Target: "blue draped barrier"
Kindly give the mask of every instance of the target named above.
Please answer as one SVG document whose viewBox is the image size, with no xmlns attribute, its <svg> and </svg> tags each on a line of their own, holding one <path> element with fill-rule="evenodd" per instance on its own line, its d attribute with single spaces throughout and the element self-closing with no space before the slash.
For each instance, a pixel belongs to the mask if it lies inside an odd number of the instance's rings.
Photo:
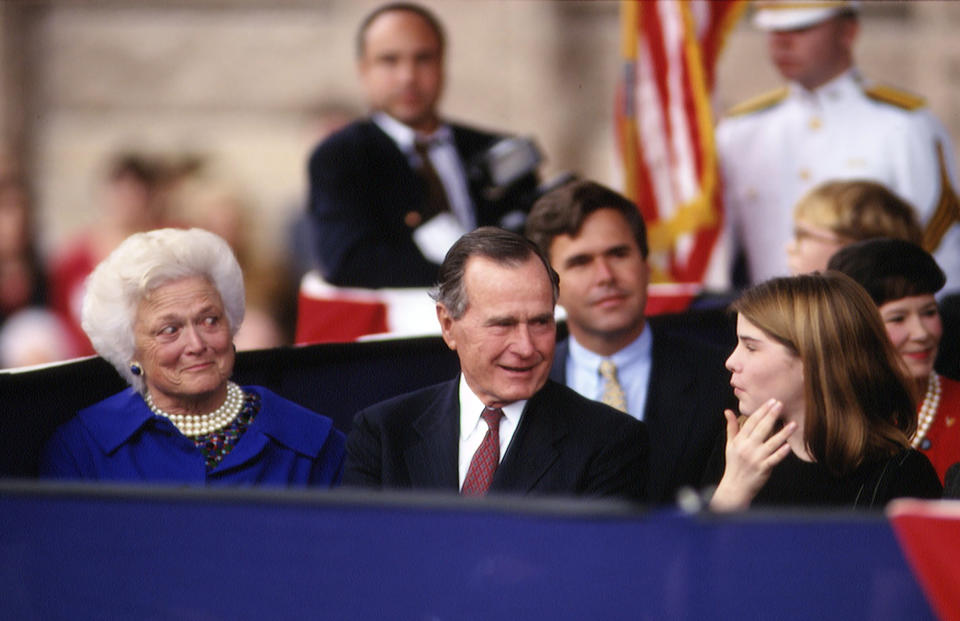
<svg viewBox="0 0 960 621">
<path fill-rule="evenodd" d="M 668 512 L 645 512 L 624 503 L 459 498 L 277 490 L 224 490 L 48 484 L 29 481 L 0 482 L 0 579 L 3 585 L 2 617 L 13 619 L 409 619 L 413 620 L 562 619 L 927 619 L 933 616 L 903 557 L 887 522 L 880 515 L 757 513 L 734 517 L 692 516 Z"/>
</svg>

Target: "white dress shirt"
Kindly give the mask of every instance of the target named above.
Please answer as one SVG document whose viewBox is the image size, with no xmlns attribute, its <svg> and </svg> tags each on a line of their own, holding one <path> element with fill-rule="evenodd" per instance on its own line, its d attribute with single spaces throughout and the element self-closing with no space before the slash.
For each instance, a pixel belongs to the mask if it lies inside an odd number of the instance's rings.
<svg viewBox="0 0 960 621">
<path fill-rule="evenodd" d="M 463 486 L 472 458 L 479 447 L 489 427 L 480 415 L 486 406 L 472 391 L 461 373 L 459 383 L 460 425 L 459 446 L 459 489 Z M 523 400 L 514 402 L 501 408 L 504 414 L 499 426 L 499 444 L 501 462 L 520 422 L 522 413 L 527 401 Z"/>
<path fill-rule="evenodd" d="M 650 328 L 646 326 L 638 338 L 619 351 L 608 357 L 602 356 L 583 347 L 571 336 L 569 340 L 569 346 L 565 372 L 567 385 L 581 395 L 594 400 L 601 400 L 605 383 L 600 374 L 599 367 L 602 360 L 611 359 L 617 367 L 617 378 L 625 394 L 628 414 L 639 420 L 643 420 L 647 398 L 652 362 L 652 334 Z"/>
</svg>

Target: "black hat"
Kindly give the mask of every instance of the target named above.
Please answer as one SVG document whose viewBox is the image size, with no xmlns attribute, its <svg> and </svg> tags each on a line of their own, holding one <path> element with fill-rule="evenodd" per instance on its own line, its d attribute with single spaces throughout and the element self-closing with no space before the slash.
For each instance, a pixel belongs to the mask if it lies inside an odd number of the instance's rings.
<svg viewBox="0 0 960 621">
<path fill-rule="evenodd" d="M 920 247 L 904 240 L 879 238 L 859 242 L 845 247 L 835 253 L 829 261 L 827 268 L 844 273 L 859 283 L 879 306 L 887 302 L 915 295 L 934 294 L 944 286 L 946 277 L 932 256 Z"/>
</svg>

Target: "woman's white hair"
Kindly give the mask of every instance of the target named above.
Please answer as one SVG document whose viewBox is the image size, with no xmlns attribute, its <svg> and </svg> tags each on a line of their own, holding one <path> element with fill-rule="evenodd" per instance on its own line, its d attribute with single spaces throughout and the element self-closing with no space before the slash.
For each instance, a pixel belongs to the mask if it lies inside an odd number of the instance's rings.
<svg viewBox="0 0 960 621">
<path fill-rule="evenodd" d="M 116 368 L 120 375 L 141 394 L 144 390 L 143 376 L 134 375 L 130 368 L 135 348 L 134 324 L 139 303 L 159 286 L 186 278 L 200 276 L 208 279 L 220 295 L 232 335 L 236 334 L 243 319 L 245 308 L 244 286 L 241 269 L 228 244 L 220 237 L 207 231 L 195 228 L 187 230 L 167 228 L 131 235 L 97 266 L 88 278 L 82 309 L 82 326 L 96 351 Z"/>
</svg>

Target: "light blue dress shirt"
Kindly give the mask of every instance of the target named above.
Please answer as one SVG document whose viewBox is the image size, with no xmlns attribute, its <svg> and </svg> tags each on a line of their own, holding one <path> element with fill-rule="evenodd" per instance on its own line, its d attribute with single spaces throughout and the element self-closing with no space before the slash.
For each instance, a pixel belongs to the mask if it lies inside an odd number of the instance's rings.
<svg viewBox="0 0 960 621">
<path fill-rule="evenodd" d="M 566 377 L 568 386 L 589 399 L 600 400 L 605 383 L 600 374 L 599 367 L 601 361 L 607 358 L 611 359 L 617 367 L 617 376 L 626 397 L 628 413 L 638 420 L 643 420 L 647 397 L 652 363 L 652 332 L 647 326 L 637 339 L 609 357 L 605 357 L 586 349 L 571 336 L 569 340 L 569 353 L 566 363 Z"/>
</svg>

